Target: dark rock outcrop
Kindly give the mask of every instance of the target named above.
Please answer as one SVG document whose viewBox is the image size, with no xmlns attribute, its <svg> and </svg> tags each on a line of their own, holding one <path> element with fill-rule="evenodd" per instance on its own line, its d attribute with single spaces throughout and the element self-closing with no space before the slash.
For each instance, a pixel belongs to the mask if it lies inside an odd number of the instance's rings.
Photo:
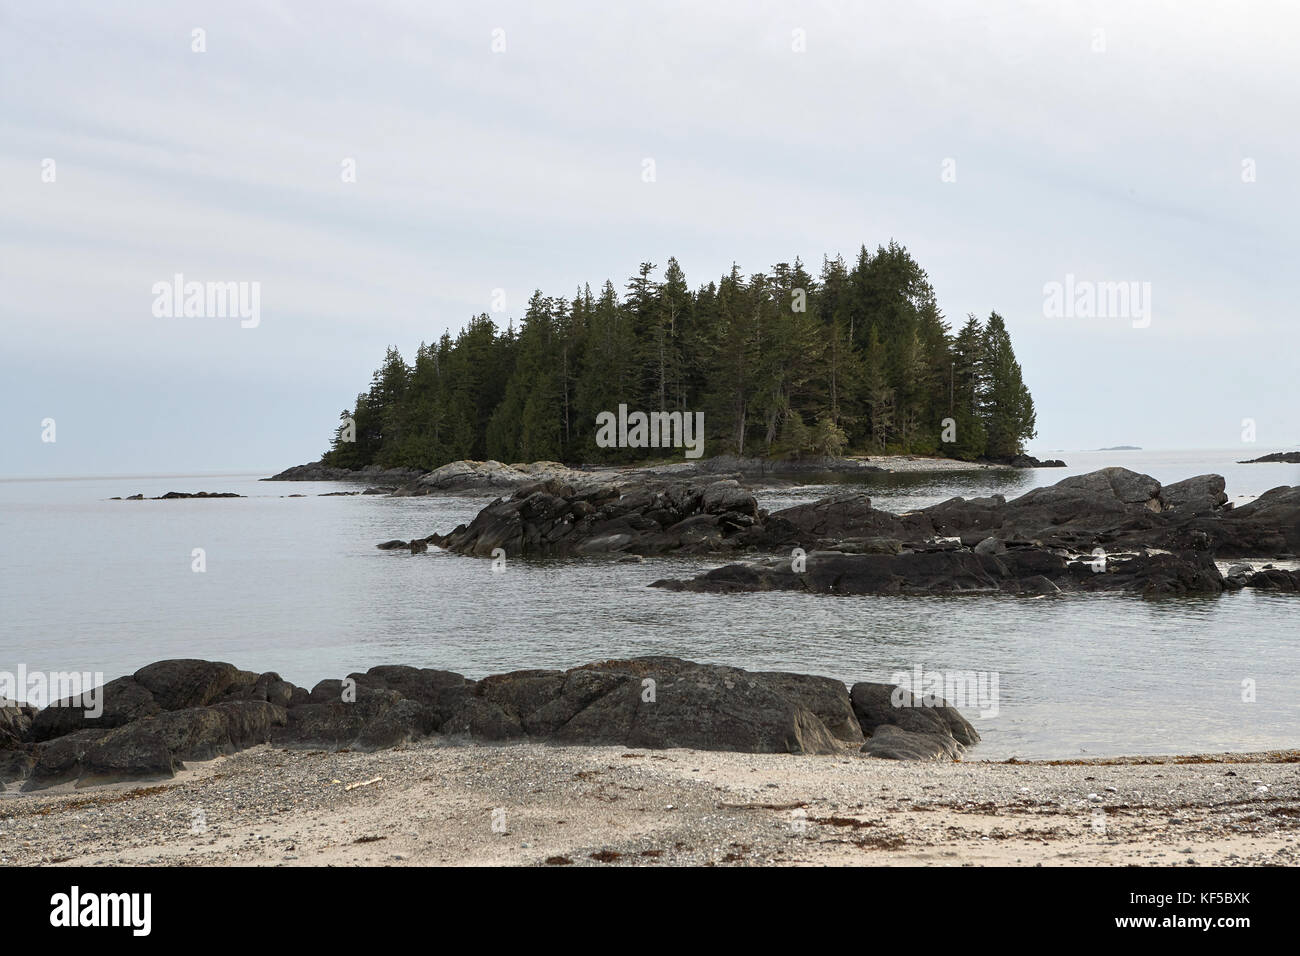
<svg viewBox="0 0 1300 956">
<path fill-rule="evenodd" d="M 1287 463 L 1300 464 L 1300 451 L 1293 452 L 1283 452 L 1268 454 L 1255 459 L 1238 462 L 1239 463 Z"/>
<path fill-rule="evenodd" d="M 469 525 L 423 539 L 458 553 L 486 556 L 499 546 L 509 555 L 556 555 L 635 552 L 639 554 L 771 551 L 795 548 L 859 552 L 881 550 L 884 542 L 900 542 L 883 550 L 927 550 L 936 548 L 936 539 L 958 539 L 961 547 L 972 548 L 991 538 L 1008 545 L 1018 542 L 1086 554 L 1099 545 L 1113 551 L 1143 548 L 1188 549 L 1191 531 L 1205 534 L 1203 548 L 1224 556 L 1279 556 L 1300 551 L 1300 489 L 1278 488 L 1237 509 L 1228 504 L 1222 477 L 1206 474 L 1164 487 L 1155 479 L 1123 468 L 1108 468 L 1033 489 L 1010 502 L 1000 495 L 971 499 L 955 498 L 902 515 L 876 509 L 865 493 L 845 493 L 767 514 L 758 508 L 755 499 L 733 479 L 701 484 L 587 485 L 580 489 L 557 482 L 534 483 L 488 505 Z"/>
<path fill-rule="evenodd" d="M 1006 457 L 984 457 L 977 460 L 978 464 L 987 464 L 1002 465 L 1020 469 L 1058 467 L 1067 467 L 1064 461 L 1057 459 L 1040 460 L 1027 454 L 1020 454 Z"/>
<path fill-rule="evenodd" d="M 846 493 L 768 513 L 732 478 L 704 484 L 680 482 L 626 486 L 588 484 L 579 489 L 553 481 L 530 484 L 484 508 L 470 524 L 421 540 L 461 554 L 488 557 L 499 548 L 509 556 L 650 555 L 673 553 L 769 553 L 777 557 L 717 569 L 691 581 L 659 581 L 657 586 L 701 591 L 806 590 L 822 593 L 897 593 L 1005 591 L 1037 595 L 1074 590 L 1129 590 L 1149 595 L 1207 593 L 1250 585 L 1248 576 L 1224 580 L 1213 565 L 1214 557 L 1292 557 L 1300 551 L 1300 487 L 1279 487 L 1236 509 L 1227 500 L 1222 476 L 1203 475 L 1165 486 L 1152 477 L 1115 466 L 1036 488 L 1010 501 L 999 495 L 971 499 L 955 498 L 902 515 L 876 509 L 865 493 Z M 1108 563 L 1094 561 L 1098 550 L 1112 556 Z M 379 547 L 410 547 L 394 540 Z M 808 567 L 796 569 L 801 551 Z"/>
<path fill-rule="evenodd" d="M 327 466 L 318 461 L 291 467 L 269 478 L 260 479 L 266 481 L 368 481 L 381 480 L 396 484 L 415 480 L 423 474 L 421 469 L 401 468 L 384 469 L 376 464 L 357 470 Z"/>
<path fill-rule="evenodd" d="M 241 498 L 246 497 L 236 493 L 228 492 L 221 493 L 211 492 L 200 492 L 190 493 L 173 491 L 147 500 L 167 500 L 188 499 Z M 140 493 L 126 498 L 114 497 L 109 500 L 146 500 Z"/>
<path fill-rule="evenodd" d="M 553 482 L 527 485 L 508 499 L 497 499 L 482 510 L 468 526 L 462 525 L 446 535 L 432 534 L 426 541 L 457 553 L 486 557 L 499 548 L 508 556 L 555 556 L 634 553 L 643 555 L 673 552 L 710 552 L 745 546 L 745 533 L 760 524 L 763 517 L 753 496 L 731 479 L 702 484 L 671 483 L 659 488 L 647 486 L 623 491 L 612 485 L 590 485 L 580 489 Z"/>
<path fill-rule="evenodd" d="M 972 725 L 952 706 L 940 699 L 915 695 L 907 690 L 891 684 L 863 682 L 853 685 L 850 694 L 853 709 L 862 729 L 869 737 L 860 750 L 866 754 L 889 759 L 959 759 L 966 748 L 978 742 L 981 738 Z"/>
<path fill-rule="evenodd" d="M 0 785 L 21 782 L 26 790 L 70 782 L 81 786 L 123 780 L 171 777 L 189 761 L 210 759 L 258 745 L 368 749 L 393 747 L 434 734 L 486 742 L 532 739 L 560 744 L 702 749 L 763 753 L 832 754 L 855 746 L 877 756 L 958 757 L 979 735 L 942 701 L 888 707 L 893 685 L 857 684 L 851 693 L 840 680 L 796 673 L 757 672 L 666 657 L 601 661 L 568 670 L 515 671 L 474 681 L 452 672 L 393 665 L 318 683 L 309 693 L 272 673 L 256 674 L 222 662 L 163 660 L 105 686 L 107 705 L 101 717 L 44 717 L 51 712 L 81 713 L 67 700 L 40 711 L 6 702 L 0 708 Z"/>
<path fill-rule="evenodd" d="M 830 551 L 807 554 L 801 570 L 795 570 L 793 562 L 783 559 L 729 564 L 689 579 L 660 579 L 650 586 L 669 590 L 716 593 L 786 590 L 840 595 L 970 593 L 1051 594 L 1072 591 L 1129 591 L 1150 597 L 1170 595 L 1215 594 L 1224 590 L 1225 583 L 1213 560 L 1206 553 L 1171 554 L 1161 552 L 1072 560 L 1045 549 L 1029 548 L 999 554 L 954 550 L 907 552 L 896 555 L 850 554 Z"/>
</svg>

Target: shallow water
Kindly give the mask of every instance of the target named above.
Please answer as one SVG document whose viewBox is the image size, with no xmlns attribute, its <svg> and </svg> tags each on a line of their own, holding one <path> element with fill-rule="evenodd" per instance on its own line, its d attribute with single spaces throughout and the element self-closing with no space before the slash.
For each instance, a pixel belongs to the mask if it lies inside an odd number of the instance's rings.
<svg viewBox="0 0 1300 956">
<path fill-rule="evenodd" d="M 890 680 L 894 672 L 984 672 L 997 674 L 997 714 L 981 717 L 974 699 L 961 708 L 985 738 L 971 757 L 1045 757 L 1262 749 L 1300 746 L 1300 598 L 1250 590 L 1209 598 L 1151 601 L 1113 594 L 1042 599 L 1003 597 L 835 597 L 776 593 L 727 596 L 673 593 L 646 587 L 657 578 L 684 576 L 718 564 L 716 559 L 653 559 L 639 565 L 607 561 L 513 561 L 499 574 L 485 561 L 430 550 L 425 556 L 375 550 L 381 540 L 422 536 L 469 520 L 489 498 L 314 497 L 344 484 L 258 482 L 255 475 L 0 481 L 0 670 L 92 671 L 110 679 L 164 657 L 218 658 L 252 670 L 274 670 L 303 686 L 383 662 L 447 668 L 475 677 L 519 667 L 565 667 L 595 659 L 640 654 L 664 654 L 746 667 L 820 673 L 846 680 Z M 1070 469 L 878 476 L 863 486 L 879 507 L 903 511 L 957 495 L 1014 494 L 1108 464 L 1122 464 L 1169 482 L 1211 470 L 1226 475 L 1230 497 L 1243 500 L 1280 484 L 1300 484 L 1300 465 L 1233 465 L 1272 449 L 1237 451 L 1062 453 Z M 111 497 L 171 491 L 238 491 L 245 499 L 110 502 Z M 830 487 L 769 490 L 759 496 L 765 508 L 814 499 Z M 191 570 L 196 547 L 205 551 L 206 572 Z M 1243 701 L 1243 681 L 1254 681 L 1255 701 Z"/>
</svg>

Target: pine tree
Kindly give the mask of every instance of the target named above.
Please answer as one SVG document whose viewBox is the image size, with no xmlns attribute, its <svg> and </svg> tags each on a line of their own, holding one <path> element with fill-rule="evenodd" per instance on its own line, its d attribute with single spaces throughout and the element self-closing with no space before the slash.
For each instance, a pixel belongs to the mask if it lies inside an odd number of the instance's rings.
<svg viewBox="0 0 1300 956">
<path fill-rule="evenodd" d="M 985 326 L 971 316 L 955 336 L 944 319 L 926 273 L 901 244 L 892 241 L 870 253 L 863 245 L 851 270 L 840 257 L 825 257 L 816 281 L 797 258 L 746 278 L 734 263 L 728 274 L 691 292 L 676 258 L 669 259 L 660 282 L 650 261 L 641 263 L 622 302 L 609 280 L 594 297 L 589 285 L 580 286 L 571 301 L 534 293 L 517 332 L 513 320 L 501 332 L 485 313 L 474 317 L 456 337 L 443 332 L 435 345 L 420 344 L 411 366 L 391 347 L 368 387 L 340 417 L 325 463 L 352 469 L 372 465 L 430 468 L 461 458 L 615 460 L 662 455 L 662 451 L 597 448 L 595 416 L 624 404 L 637 411 L 704 411 L 709 450 L 775 456 L 839 455 L 853 449 L 947 454 L 965 459 L 1016 454 L 1035 433 L 1035 411 L 1002 318 L 994 313 Z"/>
<path fill-rule="evenodd" d="M 1036 437 L 1036 415 L 1032 399 L 1023 381 L 1021 368 L 1015 357 L 1005 322 L 998 313 L 992 312 L 984 330 L 982 365 L 983 390 L 980 400 L 980 416 L 987 435 L 987 455 L 993 458 L 1011 457 L 1023 452 L 1023 441 Z"/>
</svg>

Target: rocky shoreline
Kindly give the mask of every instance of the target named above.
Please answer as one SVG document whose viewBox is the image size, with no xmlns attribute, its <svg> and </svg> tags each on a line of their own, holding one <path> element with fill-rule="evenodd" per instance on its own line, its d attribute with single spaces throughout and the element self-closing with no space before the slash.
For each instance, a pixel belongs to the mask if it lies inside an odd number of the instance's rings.
<svg viewBox="0 0 1300 956">
<path fill-rule="evenodd" d="M 1283 463 L 1300 464 L 1300 451 L 1293 452 L 1282 452 L 1265 455 L 1251 460 L 1239 461 L 1240 464 L 1255 463 Z"/>
<path fill-rule="evenodd" d="M 400 496 L 435 494 L 473 494 L 516 489 L 540 481 L 557 481 L 580 487 L 608 484 L 630 485 L 645 482 L 727 477 L 745 483 L 761 482 L 765 484 L 795 483 L 818 476 L 848 476 L 868 474 L 973 471 L 994 468 L 1019 469 L 1066 466 L 1059 460 L 1040 461 L 1028 455 L 972 461 L 908 455 L 782 460 L 721 455 L 697 461 L 679 461 L 620 466 L 571 466 L 551 461 L 509 464 L 496 461 L 454 461 L 426 473 L 416 469 L 383 469 L 376 465 L 355 471 L 327 466 L 317 462 L 292 467 L 264 481 L 359 481 L 379 483 L 375 488 Z"/>
<path fill-rule="evenodd" d="M 980 736 L 955 708 L 936 698 L 919 698 L 894 685 L 862 682 L 849 686 L 830 678 L 782 672 L 755 672 L 664 657 L 595 662 L 565 671 L 529 669 L 472 680 L 453 672 L 389 664 L 316 684 L 310 691 L 283 680 L 278 674 L 243 671 L 228 663 L 186 659 L 161 661 L 104 684 L 100 691 L 38 709 L 0 700 L 0 789 L 16 785 L 29 792 L 71 782 L 84 786 L 138 779 L 171 778 L 190 761 L 204 761 L 266 743 L 282 747 L 373 750 L 395 747 L 432 736 L 447 742 L 505 742 L 530 740 L 565 745 L 619 745 L 652 749 L 687 748 L 755 753 L 830 754 L 853 752 L 889 759 L 958 759 Z"/>
<path fill-rule="evenodd" d="M 842 494 L 768 513 L 737 480 L 567 484 L 553 479 L 532 483 L 486 506 L 468 525 L 408 541 L 394 538 L 378 547 L 423 552 L 430 544 L 455 553 L 479 557 L 562 557 L 608 555 L 630 559 L 667 554 L 752 554 L 756 556 L 686 580 L 660 580 L 654 586 L 678 590 L 730 592 L 780 590 L 846 594 L 897 593 L 1003 593 L 1041 595 L 1072 591 L 1128 591 L 1150 596 L 1218 593 L 1245 587 L 1300 592 L 1300 572 L 1277 567 L 1269 560 L 1293 561 L 1300 550 L 1300 487 L 1281 486 L 1238 508 L 1228 502 L 1221 475 L 1202 475 L 1169 485 L 1123 468 L 1107 468 L 1032 490 L 1010 501 L 999 495 L 972 499 L 957 498 L 901 515 L 874 508 L 865 493 Z M 1222 573 L 1217 561 L 1236 557 L 1263 564 L 1241 563 Z"/>
</svg>

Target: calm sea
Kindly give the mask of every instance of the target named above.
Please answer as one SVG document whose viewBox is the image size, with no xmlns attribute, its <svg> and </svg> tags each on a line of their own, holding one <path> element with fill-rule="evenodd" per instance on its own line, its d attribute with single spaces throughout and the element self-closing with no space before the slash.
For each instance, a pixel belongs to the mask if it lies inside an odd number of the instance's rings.
<svg viewBox="0 0 1300 956">
<path fill-rule="evenodd" d="M 746 667 L 826 674 L 846 681 L 888 680 L 897 672 L 983 672 L 998 677 L 997 715 L 962 708 L 985 738 L 970 758 L 1151 754 L 1300 747 L 1300 597 L 1248 591 L 1207 598 L 1149 601 L 1118 595 L 1070 596 L 1056 599 L 682 594 L 647 588 L 658 577 L 688 575 L 720 563 L 710 559 L 652 559 L 639 566 L 603 560 L 516 561 L 494 574 L 489 562 L 441 553 L 378 552 L 376 542 L 444 531 L 470 519 L 489 498 L 316 497 L 323 492 L 356 488 L 339 484 L 258 482 L 263 475 L 220 475 L 0 481 L 0 671 L 91 671 L 110 679 L 165 657 L 224 659 L 250 671 L 274 670 L 302 686 L 385 662 L 451 669 L 473 677 L 515 668 L 562 667 L 620 655 L 663 654 Z M 882 476 L 865 484 L 878 505 L 895 511 L 922 506 L 956 495 L 1013 494 L 1106 465 L 1122 465 L 1169 482 L 1210 471 L 1226 475 L 1230 498 L 1243 501 L 1279 484 L 1300 484 L 1300 465 L 1235 465 L 1271 449 L 1218 451 L 1061 453 L 1069 469 Z M 244 499 L 111 502 L 111 497 L 172 491 L 237 491 Z M 762 505 L 777 508 L 834 490 L 824 487 L 763 491 Z M 203 549 L 206 571 L 194 571 L 195 549 Z"/>
</svg>

